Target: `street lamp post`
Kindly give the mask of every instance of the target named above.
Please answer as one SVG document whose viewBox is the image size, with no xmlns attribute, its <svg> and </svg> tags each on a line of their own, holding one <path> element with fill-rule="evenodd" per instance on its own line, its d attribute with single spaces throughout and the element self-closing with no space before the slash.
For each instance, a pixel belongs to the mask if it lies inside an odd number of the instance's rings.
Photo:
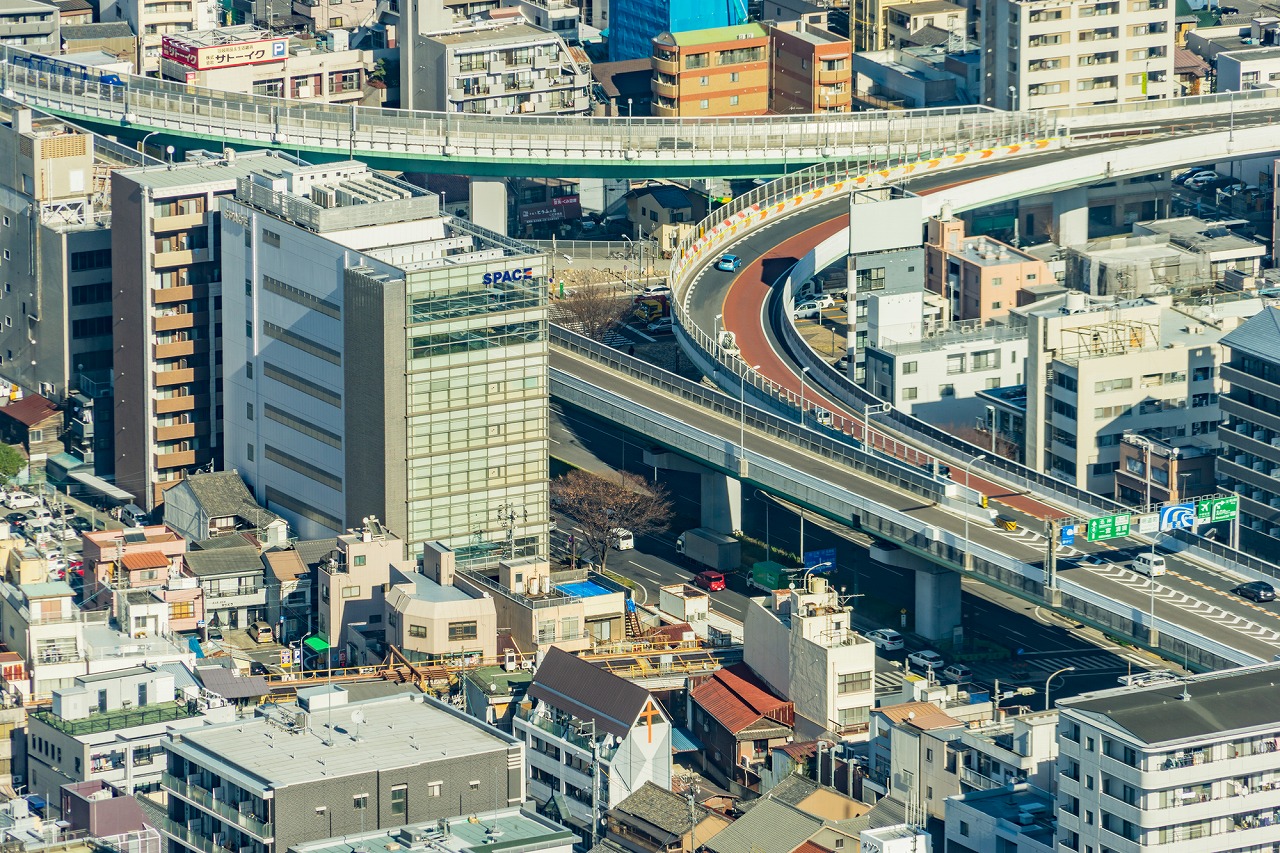
<svg viewBox="0 0 1280 853">
<path fill-rule="evenodd" d="M 966 505 L 963 521 L 964 529 L 963 535 L 964 541 L 964 552 L 962 558 L 962 569 L 967 572 L 973 571 L 971 560 L 971 549 L 969 523 L 970 525 L 970 513 Z M 973 492 L 970 476 L 970 470 L 973 463 L 985 458 L 980 454 L 969 459 L 964 465 L 965 481 L 965 488 Z"/>
<path fill-rule="evenodd" d="M 745 380 L 748 373 L 759 369 L 762 365 L 758 364 L 750 367 L 744 366 L 740 376 L 740 432 L 739 455 L 739 470 L 740 476 L 747 476 L 747 462 L 745 452 L 745 411 L 747 405 L 745 395 Z"/>
<path fill-rule="evenodd" d="M 635 248 L 635 245 L 631 239 L 627 234 L 623 233 L 619 236 L 628 243 L 628 248 L 627 254 L 629 257 Z M 624 286 L 630 288 L 630 281 L 628 281 L 624 278 Z M 624 276 L 626 275 L 626 270 L 628 269 L 624 263 Z M 637 275 L 637 283 L 639 283 L 639 278 Z"/>
<path fill-rule="evenodd" d="M 892 408 L 891 404 L 885 403 L 869 404 L 864 406 L 863 413 L 863 429 L 862 440 L 867 449 L 871 449 L 872 445 L 869 419 L 871 415 L 882 414 L 886 414 L 890 412 Z"/>
<path fill-rule="evenodd" d="M 800 396 L 800 425 L 804 427 L 805 421 L 805 378 L 811 368 L 805 365 L 800 372 L 800 381 L 801 385 Z"/>
<path fill-rule="evenodd" d="M 1057 676 L 1063 673 L 1076 671 L 1075 666 L 1069 666 L 1058 670 L 1050 674 L 1045 683 L 1045 710 L 1047 711 L 1051 709 L 1050 698 L 1050 682 Z"/>
<path fill-rule="evenodd" d="M 715 335 L 713 343 L 715 356 L 718 356 L 720 350 L 721 330 L 723 318 L 723 314 L 717 314 L 714 318 L 715 323 L 714 327 Z"/>
<path fill-rule="evenodd" d="M 142 154 L 146 153 L 145 149 L 147 141 L 152 137 L 160 133 L 160 131 L 152 131 L 146 134 L 141 141 L 139 149 Z"/>
</svg>

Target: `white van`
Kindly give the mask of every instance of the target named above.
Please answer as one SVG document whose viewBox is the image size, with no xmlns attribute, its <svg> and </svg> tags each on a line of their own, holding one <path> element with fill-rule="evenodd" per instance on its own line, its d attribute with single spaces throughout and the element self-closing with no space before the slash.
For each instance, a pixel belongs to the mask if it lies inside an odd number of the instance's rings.
<svg viewBox="0 0 1280 853">
<path fill-rule="evenodd" d="M 616 528 L 610 531 L 610 542 L 616 550 L 621 551 L 635 549 L 634 536 L 631 531 L 623 528 Z"/>
<path fill-rule="evenodd" d="M 1141 553 L 1136 556 L 1128 567 L 1133 571 L 1153 578 L 1165 574 L 1167 570 L 1165 559 L 1161 556 L 1149 553 Z"/>
<path fill-rule="evenodd" d="M 125 527 L 131 528 L 138 527 L 142 527 L 145 523 L 147 516 L 147 512 L 134 504 L 128 504 L 121 508 L 119 519 Z"/>
</svg>

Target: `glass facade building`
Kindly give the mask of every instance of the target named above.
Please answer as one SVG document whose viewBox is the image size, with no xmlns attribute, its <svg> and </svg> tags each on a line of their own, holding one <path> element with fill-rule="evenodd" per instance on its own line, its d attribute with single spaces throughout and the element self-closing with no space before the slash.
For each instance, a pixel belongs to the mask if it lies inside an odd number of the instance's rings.
<svg viewBox="0 0 1280 853">
<path fill-rule="evenodd" d="M 747 10 L 745 0 L 611 0 L 609 10 L 610 20 L 608 43 L 609 61 L 649 58 L 652 54 L 652 39 L 665 32 L 677 33 L 686 31 L 731 26 L 747 22 Z"/>
</svg>

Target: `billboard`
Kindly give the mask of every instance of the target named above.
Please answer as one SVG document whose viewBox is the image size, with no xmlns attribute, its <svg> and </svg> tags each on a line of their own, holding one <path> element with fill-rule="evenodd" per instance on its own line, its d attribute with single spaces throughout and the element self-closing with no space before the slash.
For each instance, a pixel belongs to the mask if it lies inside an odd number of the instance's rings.
<svg viewBox="0 0 1280 853">
<path fill-rule="evenodd" d="M 284 60 L 288 54 L 288 38 L 284 37 L 202 46 L 181 38 L 165 35 L 162 40 L 162 57 L 199 71 Z"/>
</svg>

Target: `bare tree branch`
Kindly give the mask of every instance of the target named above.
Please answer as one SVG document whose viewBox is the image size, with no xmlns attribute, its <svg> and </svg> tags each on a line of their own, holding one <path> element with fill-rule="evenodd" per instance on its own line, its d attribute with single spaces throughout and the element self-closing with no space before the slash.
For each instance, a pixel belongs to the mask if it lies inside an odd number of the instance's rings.
<svg viewBox="0 0 1280 853">
<path fill-rule="evenodd" d="M 638 476 L 630 473 L 619 473 L 615 479 L 608 479 L 580 470 L 574 470 L 551 482 L 552 497 L 563 511 L 577 522 L 583 539 L 598 555 L 600 568 L 605 568 L 613 531 L 619 528 L 629 530 L 637 536 L 665 529 L 673 516 L 672 505 L 665 487 L 648 483 Z"/>
<path fill-rule="evenodd" d="M 578 289 L 564 299 L 557 301 L 556 306 L 569 317 L 570 321 L 580 325 L 582 334 L 596 341 L 602 341 L 606 333 L 619 325 L 631 307 L 631 301 L 625 291 L 619 286 L 597 285 Z"/>
</svg>

